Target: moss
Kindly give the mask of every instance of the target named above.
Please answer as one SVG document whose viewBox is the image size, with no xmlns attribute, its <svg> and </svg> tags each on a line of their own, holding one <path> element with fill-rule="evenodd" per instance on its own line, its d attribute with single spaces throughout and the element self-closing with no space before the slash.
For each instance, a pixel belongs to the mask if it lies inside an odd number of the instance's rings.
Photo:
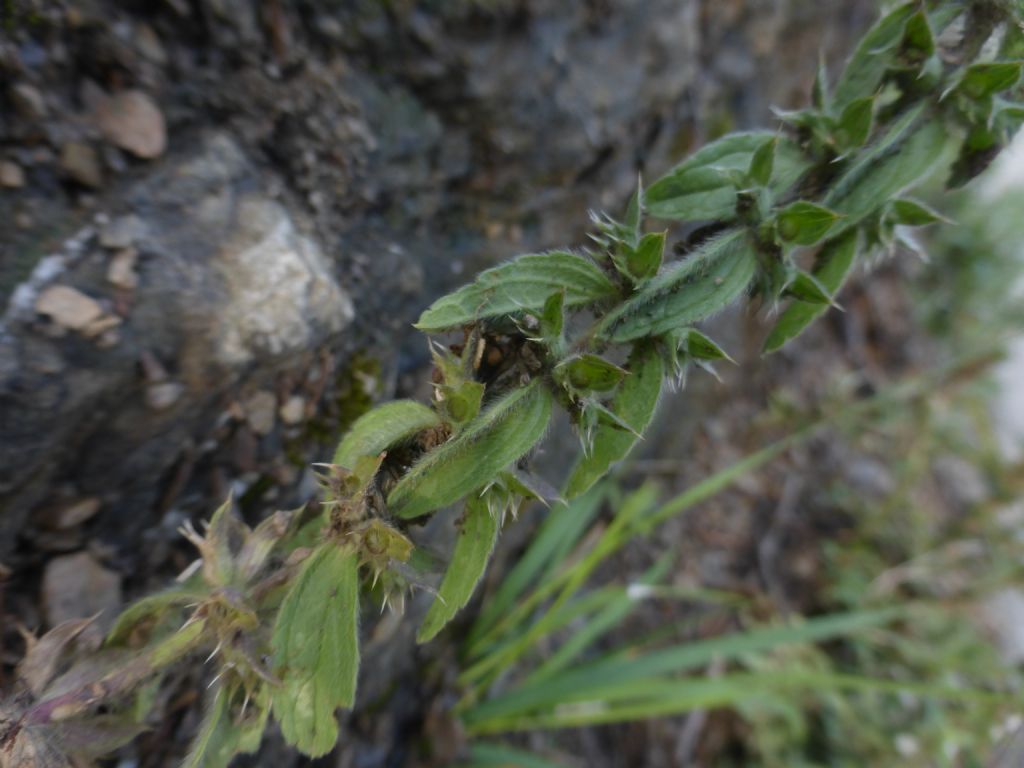
<svg viewBox="0 0 1024 768">
<path fill-rule="evenodd" d="M 306 430 L 306 437 L 323 443 L 336 442 L 358 418 L 371 409 L 377 396 L 382 374 L 382 366 L 379 360 L 365 352 L 361 351 L 353 354 L 338 374 L 335 385 L 335 394 L 324 415 L 309 421 Z"/>
</svg>

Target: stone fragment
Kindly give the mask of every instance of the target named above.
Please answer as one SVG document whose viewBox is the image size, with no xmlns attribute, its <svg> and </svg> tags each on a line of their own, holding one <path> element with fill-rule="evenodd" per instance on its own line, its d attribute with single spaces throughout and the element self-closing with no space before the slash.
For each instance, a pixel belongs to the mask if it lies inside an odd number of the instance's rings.
<svg viewBox="0 0 1024 768">
<path fill-rule="evenodd" d="M 43 511 L 40 522 L 46 527 L 60 531 L 72 529 L 80 525 L 95 516 L 101 506 L 101 500 L 96 497 L 86 497 L 58 504 Z"/>
<path fill-rule="evenodd" d="M 25 174 L 21 167 L 16 163 L 9 161 L 4 161 L 0 163 L 0 186 L 8 188 L 19 188 L 25 186 Z"/>
<path fill-rule="evenodd" d="M 161 66 L 167 63 L 167 54 L 159 38 L 153 29 L 147 24 L 142 23 L 137 27 L 135 34 L 135 43 L 138 51 L 147 59 Z"/>
<path fill-rule="evenodd" d="M 103 309 L 98 302 L 75 288 L 62 285 L 52 285 L 41 292 L 37 298 L 35 308 L 41 314 L 47 315 L 60 326 L 73 330 L 83 331 L 104 315 Z"/>
<path fill-rule="evenodd" d="M 275 422 L 275 415 L 277 404 L 275 396 L 270 391 L 260 390 L 255 393 L 246 400 L 244 405 L 247 421 L 254 433 L 263 436 L 268 434 L 273 430 Z"/>
<path fill-rule="evenodd" d="M 16 111 L 23 119 L 34 121 L 42 119 L 46 113 L 45 101 L 39 90 L 27 83 L 20 83 L 11 88 L 11 98 Z"/>
<path fill-rule="evenodd" d="M 293 395 L 281 406 L 278 413 L 282 422 L 288 425 L 294 425 L 299 423 L 304 419 L 306 403 L 304 398 L 299 395 Z"/>
<path fill-rule="evenodd" d="M 89 323 L 79 331 L 87 338 L 94 339 L 102 336 L 113 329 L 117 327 L 122 323 L 122 319 L 116 315 L 108 314 L 103 315 Z"/>
<path fill-rule="evenodd" d="M 99 639 L 111 625 L 121 605 L 121 579 L 118 574 L 105 568 L 88 551 L 57 557 L 49 561 L 44 571 L 41 588 L 44 615 L 47 626 L 52 627 L 69 620 L 88 617 L 99 614 L 97 622 L 85 631 L 94 630 Z"/>
<path fill-rule="evenodd" d="M 286 355 L 307 348 L 311 338 L 340 330 L 351 322 L 354 312 L 351 301 L 334 280 L 328 263 L 316 242 L 302 234 L 284 208 L 276 202 L 246 195 L 235 209 L 232 235 L 223 245 L 216 259 L 216 268 L 223 278 L 230 298 L 218 310 L 218 326 L 214 334 L 218 347 L 218 356 L 223 363 L 235 367 L 256 359 Z"/>
<path fill-rule="evenodd" d="M 165 151 L 167 142 L 166 128 L 163 114 L 151 98 L 145 93 L 135 90 L 127 90 L 114 95 L 103 101 L 97 112 L 97 120 L 98 126 L 105 139 L 116 146 L 140 158 L 151 159 L 158 157 Z"/>
<path fill-rule="evenodd" d="M 90 145 L 80 142 L 68 142 L 62 146 L 60 160 L 60 167 L 65 176 L 85 186 L 97 188 L 103 184 L 103 172 L 96 152 Z"/>
<path fill-rule="evenodd" d="M 166 410 L 175 404 L 180 398 L 184 392 L 184 387 L 181 383 L 172 381 L 155 382 L 147 386 L 145 397 L 147 407 L 156 411 Z"/>
<path fill-rule="evenodd" d="M 132 290 L 138 286 L 138 275 L 135 268 L 137 257 L 137 251 L 133 248 L 126 248 L 117 252 L 110 261 L 106 275 L 108 282 L 120 288 Z"/>
<path fill-rule="evenodd" d="M 145 223 L 134 213 L 114 218 L 105 225 L 101 231 L 99 237 L 100 244 L 104 247 L 112 249 L 121 249 L 133 246 L 145 233 Z"/>
</svg>

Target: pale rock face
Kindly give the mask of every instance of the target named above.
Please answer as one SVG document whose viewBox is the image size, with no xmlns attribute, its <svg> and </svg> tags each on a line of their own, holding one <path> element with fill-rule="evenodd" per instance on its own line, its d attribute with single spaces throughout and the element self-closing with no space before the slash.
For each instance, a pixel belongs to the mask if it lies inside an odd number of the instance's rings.
<svg viewBox="0 0 1024 768">
<path fill-rule="evenodd" d="M 1011 461 L 1019 461 L 1024 455 L 1024 387 L 1019 386 L 1024 376 L 1024 336 L 1020 336 L 1008 342 L 1006 359 L 996 368 L 995 376 L 1001 391 L 992 404 L 995 428 L 1004 456 Z M 1019 199 L 1024 199 L 1024 132 L 1021 132 L 998 160 L 979 193 L 982 200 L 993 201 L 1003 196 L 1012 195 Z M 1024 246 L 1019 251 L 1022 277 L 1018 281 L 1012 294 L 1024 301 Z"/>
<path fill-rule="evenodd" d="M 354 315 L 351 301 L 331 276 L 328 265 L 316 243 L 299 233 L 284 208 L 272 200 L 248 196 L 239 202 L 237 213 L 238 229 L 217 256 L 217 269 L 225 282 L 229 298 L 218 316 L 217 359 L 229 366 L 245 364 L 257 356 L 279 356 L 308 347 L 316 328 L 335 333 L 348 325 Z"/>
</svg>

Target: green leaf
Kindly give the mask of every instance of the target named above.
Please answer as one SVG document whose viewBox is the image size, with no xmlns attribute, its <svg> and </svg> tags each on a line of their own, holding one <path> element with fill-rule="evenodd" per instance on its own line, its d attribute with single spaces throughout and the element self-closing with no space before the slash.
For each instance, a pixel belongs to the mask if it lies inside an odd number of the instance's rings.
<svg viewBox="0 0 1024 768">
<path fill-rule="evenodd" d="M 424 643 L 433 638 L 468 602 L 477 584 L 482 577 L 498 536 L 500 526 L 498 518 L 491 513 L 486 502 L 480 496 L 472 496 L 466 500 L 464 515 L 449 565 L 434 601 L 430 607 L 417 633 L 417 643 Z"/>
<path fill-rule="evenodd" d="M 777 136 L 762 143 L 753 154 L 747 174 L 754 184 L 764 187 L 768 186 L 771 180 L 774 164 L 775 153 L 778 141 Z"/>
<path fill-rule="evenodd" d="M 607 391 L 615 388 L 625 377 L 626 371 L 618 366 L 596 355 L 590 354 L 584 354 L 569 359 L 558 364 L 553 371 L 557 380 L 561 381 L 572 390 L 580 392 L 601 391 Z"/>
<path fill-rule="evenodd" d="M 685 331 L 685 340 L 686 352 L 690 357 L 701 360 L 726 360 L 734 362 L 730 356 L 716 343 L 702 332 L 692 328 Z"/>
<path fill-rule="evenodd" d="M 721 310 L 745 290 L 754 274 L 757 263 L 757 255 L 744 230 L 737 229 L 728 232 L 708 242 L 697 252 L 653 280 L 630 299 L 608 314 L 597 330 L 599 336 L 610 341 L 621 342 L 648 336 L 655 336 L 695 322 Z"/>
<path fill-rule="evenodd" d="M 280 608 L 273 630 L 274 668 L 283 684 L 272 692 L 273 711 L 287 742 L 311 757 L 323 755 L 333 749 L 339 731 L 334 711 L 340 707 L 352 707 L 355 697 L 359 659 L 357 623 L 358 615 L 358 566 L 356 553 L 346 551 L 332 541 L 321 546 L 309 556 Z"/>
<path fill-rule="evenodd" d="M 487 485 L 501 470 L 527 453 L 544 434 L 551 414 L 552 396 L 542 383 L 536 380 L 525 386 L 512 391 L 487 408 L 457 436 L 426 454 L 406 473 L 390 494 L 387 501 L 391 513 L 406 519 L 418 517 L 453 503 L 470 493 Z"/>
<path fill-rule="evenodd" d="M 839 218 L 838 214 L 827 208 L 805 201 L 797 201 L 786 206 L 777 216 L 777 231 L 783 240 L 799 245 L 807 246 L 815 244 L 823 238 Z"/>
<path fill-rule="evenodd" d="M 647 211 L 652 216 L 675 220 L 732 220 L 736 213 L 737 190 L 730 171 L 746 172 L 750 167 L 755 152 L 766 143 L 777 138 L 771 131 L 730 134 L 702 148 L 650 187 L 645 196 Z M 810 162 L 793 142 L 778 137 L 773 159 L 771 188 L 776 191 L 783 191 L 793 185 L 810 166 Z"/>
<path fill-rule="evenodd" d="M 818 262 L 813 274 L 821 285 L 834 295 L 841 287 L 852 265 L 857 249 L 857 230 L 850 230 L 842 236 L 825 244 L 818 257 Z M 780 349 L 786 342 L 799 335 L 815 319 L 825 311 L 825 305 L 795 301 L 782 313 L 765 342 L 763 352 L 770 353 Z"/>
<path fill-rule="evenodd" d="M 477 416 L 480 410 L 485 389 L 485 385 L 481 382 L 473 381 L 463 381 L 456 385 L 441 385 L 438 389 L 443 398 L 439 404 L 448 422 L 457 425 L 462 425 L 469 422 Z"/>
<path fill-rule="evenodd" d="M 829 92 L 828 78 L 827 69 L 824 51 L 819 51 L 819 62 L 812 88 L 812 104 L 816 110 L 824 112 L 829 109 L 831 99 Z"/>
<path fill-rule="evenodd" d="M 559 504 L 553 506 L 532 538 L 526 551 L 503 578 L 495 594 L 486 601 L 470 635 L 470 654 L 477 657 L 482 639 L 493 630 L 494 626 L 506 618 L 516 601 L 530 585 L 544 582 L 559 568 L 567 554 L 574 548 L 600 509 L 606 494 L 604 488 L 597 486 L 585 493 L 581 490 L 572 500 L 571 505 Z M 629 381 L 634 380 L 641 371 L 638 367 Z M 571 478 L 567 487 L 573 487 Z M 602 469 L 594 479 L 604 473 Z"/>
<path fill-rule="evenodd" d="M 227 768 L 233 757 L 239 754 L 256 752 L 259 747 L 270 710 L 270 694 L 265 686 L 258 687 L 247 703 L 245 712 L 240 715 L 241 719 L 237 721 L 232 711 L 232 703 L 242 691 L 235 689 L 229 690 L 223 687 L 218 688 L 204 716 L 201 727 L 183 764 L 183 768 Z"/>
<path fill-rule="evenodd" d="M 540 327 L 541 335 L 549 344 L 558 345 L 562 338 L 564 327 L 565 314 L 564 310 L 565 296 L 565 290 L 554 292 L 546 301 L 540 316 Z"/>
<path fill-rule="evenodd" d="M 406 441 L 425 429 L 440 426 L 441 420 L 437 413 L 429 407 L 412 400 L 398 400 L 378 406 L 357 419 L 339 443 L 333 458 L 333 464 L 353 469 L 357 458 L 364 456 L 376 456 L 393 445 Z"/>
<path fill-rule="evenodd" d="M 835 135 L 836 143 L 844 150 L 861 147 L 866 143 L 870 135 L 873 122 L 874 97 L 864 97 L 850 102 L 844 109 L 840 117 Z"/>
<path fill-rule="evenodd" d="M 787 292 L 798 300 L 813 304 L 834 305 L 833 297 L 827 289 L 812 275 L 798 269 L 787 287 Z"/>
<path fill-rule="evenodd" d="M 626 255 L 626 265 L 630 275 L 636 282 L 645 281 L 655 276 L 661 267 L 666 241 L 667 231 L 655 233 L 648 233 L 641 238 L 639 244 Z"/>
<path fill-rule="evenodd" d="M 837 109 L 842 109 L 852 101 L 873 95 L 881 83 L 886 71 L 895 60 L 896 50 L 903 37 L 907 21 L 916 13 L 919 4 L 915 2 L 908 2 L 898 6 L 879 20 L 863 37 L 848 62 L 835 88 L 833 103 Z"/>
<path fill-rule="evenodd" d="M 1000 62 L 978 63 L 970 65 L 965 71 L 956 85 L 955 89 L 971 99 L 978 100 L 1012 88 L 1020 79 L 1022 68 L 1022 62 Z"/>
<path fill-rule="evenodd" d="M 623 224 L 630 238 L 631 243 L 637 242 L 640 237 L 640 231 L 644 210 L 644 193 L 642 179 L 638 174 L 636 191 L 631 197 L 626 212 Z"/>
<path fill-rule="evenodd" d="M 947 149 L 952 140 L 944 123 L 916 108 L 898 120 L 880 143 L 863 153 L 861 159 L 841 176 L 823 201 L 826 207 L 845 216 L 840 226 L 844 229 L 856 225 L 887 202 L 943 164 L 948 157 Z"/>
<path fill-rule="evenodd" d="M 193 590 L 179 589 L 171 589 L 145 597 L 132 604 L 119 615 L 104 642 L 107 647 L 124 645 L 129 639 L 134 630 L 144 624 L 158 624 L 174 609 L 180 610 L 190 604 L 200 601 L 205 596 Z"/>
<path fill-rule="evenodd" d="M 676 220 L 708 220 L 731 219 L 735 216 L 736 193 L 735 187 L 730 177 L 723 169 L 715 167 L 694 167 L 659 180 L 647 190 L 646 205 L 651 216 Z"/>
<path fill-rule="evenodd" d="M 660 393 L 665 372 L 663 359 L 653 343 L 637 344 L 626 364 L 630 374 L 623 382 L 612 401 L 610 409 L 636 432 L 642 434 L 649 424 L 654 412 Z M 605 475 L 612 464 L 626 457 L 636 442 L 635 434 L 599 422 L 593 438 L 593 449 L 578 460 L 565 486 L 565 499 L 570 500 L 583 494 Z"/>
<path fill-rule="evenodd" d="M 522 312 L 540 313 L 551 294 L 561 290 L 565 291 L 564 307 L 572 308 L 591 304 L 616 295 L 616 288 L 604 273 L 588 259 L 575 253 L 556 251 L 547 253 L 522 255 L 512 261 L 482 272 L 474 282 L 434 302 L 420 317 L 415 327 L 426 332 L 440 331 L 476 322 L 482 319 Z"/>
<path fill-rule="evenodd" d="M 924 11 L 918 11 L 909 18 L 905 24 L 902 44 L 904 53 L 910 55 L 917 61 L 921 61 L 933 54 L 935 50 L 934 36 L 927 15 Z"/>
<path fill-rule="evenodd" d="M 911 226 L 923 226 L 941 221 L 951 223 L 946 217 L 923 203 L 910 199 L 897 199 L 890 203 L 887 217 L 892 224 Z"/>
<path fill-rule="evenodd" d="M 614 695 L 619 686 L 636 686 L 634 682 L 700 668 L 716 658 L 726 660 L 791 644 L 814 642 L 845 636 L 889 623 L 903 615 L 897 608 L 819 617 L 787 625 L 750 629 L 742 633 L 696 641 L 639 655 L 633 654 L 620 655 L 575 667 L 532 684 L 514 688 L 467 711 L 463 717 L 472 731 L 487 731 L 487 723 L 544 709 L 564 706 L 572 702 L 597 700 Z"/>
</svg>

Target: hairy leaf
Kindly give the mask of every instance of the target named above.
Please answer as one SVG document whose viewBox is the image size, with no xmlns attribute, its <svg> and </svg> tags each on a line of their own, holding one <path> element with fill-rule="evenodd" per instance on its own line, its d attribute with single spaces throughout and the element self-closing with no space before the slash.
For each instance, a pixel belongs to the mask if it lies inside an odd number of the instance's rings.
<svg viewBox="0 0 1024 768">
<path fill-rule="evenodd" d="M 787 288 L 788 293 L 799 300 L 813 304 L 834 305 L 834 301 L 830 292 L 812 275 L 801 270 L 797 270 Z"/>
<path fill-rule="evenodd" d="M 743 230 L 732 230 L 710 241 L 698 252 L 658 277 L 622 305 L 607 315 L 598 330 L 599 335 L 607 340 L 620 342 L 664 333 L 698 321 L 723 309 L 746 288 L 753 276 L 757 263 L 756 251 Z"/>
<path fill-rule="evenodd" d="M 219 688 L 205 714 L 199 734 L 195 737 L 189 754 L 183 764 L 183 768 L 226 768 L 235 755 L 258 751 L 271 706 L 269 689 L 261 685 L 250 696 L 237 688 L 227 689 L 223 687 Z M 232 712 L 232 704 L 239 704 L 237 700 L 240 696 L 246 699 L 244 711 L 236 713 Z"/>
<path fill-rule="evenodd" d="M 839 119 L 835 138 L 842 149 L 848 149 L 861 147 L 866 143 L 870 135 L 873 122 L 874 97 L 864 97 L 850 102 L 844 109 Z"/>
<path fill-rule="evenodd" d="M 839 238 L 825 244 L 820 252 L 817 265 L 813 272 L 818 281 L 829 291 L 834 294 L 840 289 L 852 265 L 857 250 L 857 234 L 855 230 L 850 230 Z M 827 309 L 827 305 L 815 304 L 795 300 L 781 315 L 764 343 L 764 352 L 769 353 L 780 349 L 786 342 L 800 334 L 815 319 Z"/>
<path fill-rule="evenodd" d="M 897 47 L 902 40 L 907 22 L 917 10 L 918 2 L 908 2 L 898 6 L 879 20 L 861 40 L 847 64 L 834 92 L 833 102 L 836 108 L 841 109 L 854 100 L 873 95 L 878 88 L 888 67 L 893 63 Z"/>
<path fill-rule="evenodd" d="M 453 503 L 470 493 L 485 486 L 504 468 L 524 455 L 544 434 L 551 414 L 552 395 L 541 382 L 535 380 L 526 386 L 513 391 L 488 407 L 456 437 L 426 454 L 403 477 L 389 495 L 387 502 L 391 513 L 403 518 L 417 517 Z"/>
<path fill-rule="evenodd" d="M 908 199 L 896 199 L 890 204 L 887 217 L 892 224 L 911 226 L 923 226 L 941 221 L 949 221 L 946 217 L 919 201 Z"/>
<path fill-rule="evenodd" d="M 612 411 L 638 433 L 642 433 L 650 423 L 660 394 L 665 368 L 662 356 L 652 343 L 643 343 L 635 348 L 627 365 L 630 374 L 622 383 L 611 404 Z M 593 439 L 593 449 L 578 461 L 565 485 L 565 499 L 570 500 L 584 493 L 607 472 L 611 465 L 627 456 L 637 439 L 633 433 L 616 428 L 612 424 L 598 423 Z"/>
<path fill-rule="evenodd" d="M 91 618 L 65 621 L 55 627 L 38 639 L 26 636 L 27 647 L 24 656 L 16 668 L 16 676 L 34 696 L 40 696 L 55 676 L 65 651 L 95 619 Z"/>
<path fill-rule="evenodd" d="M 188 604 L 198 602 L 203 596 L 196 591 L 181 589 L 172 589 L 145 597 L 132 604 L 118 616 L 105 641 L 106 646 L 117 646 L 125 644 L 135 629 L 146 623 L 157 623 L 173 609 L 180 609 Z"/>
<path fill-rule="evenodd" d="M 557 380 L 562 381 L 573 390 L 584 392 L 593 391 L 607 391 L 615 388 L 626 375 L 626 371 L 610 362 L 596 355 L 590 354 L 583 354 L 564 361 L 554 368 L 554 374 Z"/>
<path fill-rule="evenodd" d="M 585 257 L 571 252 L 557 251 L 548 253 L 523 255 L 512 261 L 482 272 L 474 282 L 438 300 L 422 313 L 415 327 L 427 332 L 438 331 L 473 323 L 481 319 L 525 311 L 539 313 L 553 292 L 565 290 L 564 306 L 568 308 L 584 306 L 614 296 L 617 289 L 602 271 Z"/>
<path fill-rule="evenodd" d="M 470 421 L 478 415 L 482 402 L 485 386 L 482 382 L 472 381 L 463 381 L 456 385 L 440 385 L 439 391 L 443 397 L 440 406 L 444 412 L 447 420 L 456 425 L 461 425 Z"/>
<path fill-rule="evenodd" d="M 775 153 L 778 142 L 778 136 L 763 142 L 753 154 L 748 171 L 748 175 L 753 183 L 762 186 L 767 186 L 770 182 L 773 170 Z"/>
<path fill-rule="evenodd" d="M 80 761 L 108 756 L 112 752 L 129 743 L 136 737 L 148 729 L 146 725 L 135 722 L 123 715 L 107 715 L 101 714 L 51 723 L 48 729 L 63 750 Z"/>
<path fill-rule="evenodd" d="M 729 171 L 747 172 L 751 166 L 755 152 L 769 142 L 776 141 L 772 162 L 771 189 L 782 191 L 792 186 L 809 167 L 809 162 L 795 144 L 768 131 L 755 132 L 730 134 L 702 148 L 647 190 L 645 199 L 647 211 L 651 216 L 677 220 L 729 220 L 735 217 L 737 194 L 735 185 Z"/>
<path fill-rule="evenodd" d="M 805 246 L 813 245 L 823 238 L 839 217 L 835 212 L 821 206 L 805 201 L 797 201 L 785 207 L 778 215 L 777 221 L 778 233 L 786 241 Z"/>
<path fill-rule="evenodd" d="M 626 255 L 626 264 L 630 275 L 634 280 L 641 281 L 646 280 L 656 275 L 662 263 L 667 233 L 663 231 L 656 233 L 648 233 L 641 238 L 638 245 Z"/>
<path fill-rule="evenodd" d="M 1022 62 L 988 62 L 973 64 L 967 68 L 955 87 L 961 92 L 972 99 L 978 100 L 1012 88 L 1020 79 L 1022 68 Z"/>
<path fill-rule="evenodd" d="M 554 293 L 545 301 L 540 317 L 540 325 L 541 335 L 547 343 L 553 346 L 559 346 L 562 340 L 565 320 L 565 293 L 563 289 Z"/>
<path fill-rule="evenodd" d="M 272 692 L 272 707 L 286 740 L 309 756 L 323 755 L 332 749 L 339 733 L 334 711 L 340 707 L 351 707 L 355 697 L 359 656 L 357 624 L 358 616 L 358 557 L 331 542 L 321 546 L 308 558 L 281 606 L 274 627 L 272 640 L 275 670 L 283 684 Z"/>
<path fill-rule="evenodd" d="M 700 360 L 727 360 L 732 362 L 732 358 L 715 342 L 705 334 L 695 329 L 687 329 L 684 335 L 686 352 L 690 357 Z"/>
<path fill-rule="evenodd" d="M 413 400 L 399 400 L 378 406 L 357 419 L 338 445 L 333 458 L 333 463 L 350 469 L 354 468 L 356 460 L 363 456 L 376 456 L 391 446 L 409 439 L 421 431 L 439 425 L 440 419 L 437 413 L 427 406 Z"/>
<path fill-rule="evenodd" d="M 863 157 L 842 176 L 825 198 L 824 206 L 847 217 L 839 225 L 844 228 L 857 224 L 885 203 L 941 165 L 947 154 L 946 150 L 951 140 L 946 125 L 917 109 L 911 111 L 894 125 L 882 142 L 864 153 Z"/>
<path fill-rule="evenodd" d="M 431 639 L 467 604 L 484 572 L 497 538 L 500 526 L 498 517 L 492 514 L 485 500 L 475 495 L 468 498 L 465 505 L 465 512 L 449 565 L 434 601 L 430 607 L 417 633 L 417 642 L 424 643 Z"/>
</svg>

